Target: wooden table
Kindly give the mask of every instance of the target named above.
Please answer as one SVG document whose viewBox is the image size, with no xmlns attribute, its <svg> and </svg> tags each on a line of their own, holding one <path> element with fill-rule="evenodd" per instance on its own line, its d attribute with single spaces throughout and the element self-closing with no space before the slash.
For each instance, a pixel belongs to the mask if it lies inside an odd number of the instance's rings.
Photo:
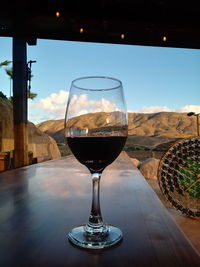
<svg viewBox="0 0 200 267">
<path fill-rule="evenodd" d="M 164 267 L 183 266 L 189 267 L 200 266 L 200 257 L 170 216 L 144 178 L 129 160 L 127 156 L 123 154 L 110 166 L 105 171 L 101 180 L 101 204 L 104 221 L 120 227 L 124 235 L 124 239 L 118 246 L 104 250 L 91 251 L 77 248 L 69 243 L 66 236 L 72 227 L 87 222 L 90 210 L 91 200 L 91 181 L 89 173 L 85 167 L 81 165 L 71 156 L 64 158 L 0 173 L 0 266 L 4 267 L 11 266 L 49 266 L 116 266 L 149 266 L 160 266 Z"/>
</svg>

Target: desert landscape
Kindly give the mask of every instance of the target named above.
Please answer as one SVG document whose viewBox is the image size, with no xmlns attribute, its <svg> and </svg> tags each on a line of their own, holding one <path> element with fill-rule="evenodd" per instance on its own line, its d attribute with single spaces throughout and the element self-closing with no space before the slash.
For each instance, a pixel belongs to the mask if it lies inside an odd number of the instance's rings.
<svg viewBox="0 0 200 267">
<path fill-rule="evenodd" d="M 141 161 L 142 161 L 148 158 L 155 158 L 160 159 L 169 146 L 175 141 L 182 138 L 196 135 L 196 117 L 188 117 L 186 113 L 166 112 L 160 112 L 158 113 L 149 114 L 139 113 L 128 113 L 128 120 L 129 124 L 128 129 L 128 138 L 124 149 L 131 158 L 136 158 Z M 66 145 L 64 135 L 64 120 L 49 120 L 36 125 L 40 130 L 56 140 L 62 156 L 68 155 L 70 152 Z M 82 125 L 77 126 L 88 128 L 96 128 L 104 126 L 106 113 L 91 113 L 86 115 L 81 115 L 81 121 Z M 75 120 L 71 123 L 76 123 Z"/>
<path fill-rule="evenodd" d="M 195 136 L 197 131 L 196 124 L 196 119 L 194 116 L 188 117 L 186 113 L 166 112 L 159 112 L 157 113 L 128 113 L 128 137 L 124 149 L 131 158 L 135 158 L 141 162 L 150 158 L 160 159 L 165 151 L 166 151 L 173 142 L 181 138 Z M 66 143 L 64 135 L 64 119 L 59 120 L 50 120 L 42 122 L 36 125 L 30 122 L 28 123 L 29 143 L 29 151 L 33 153 L 33 157 L 39 160 L 52 159 L 69 155 L 70 151 Z M 12 106 L 8 100 L 0 98 L 0 107 L 2 111 L 0 115 L 0 148 L 1 152 L 13 150 L 14 146 L 13 135 L 13 113 Z M 93 129 L 104 127 L 108 113 L 104 112 L 98 112 L 85 115 L 80 115 L 81 119 L 76 126 L 81 128 L 83 127 Z M 74 124 L 78 122 L 74 119 L 70 122 Z M 109 123 L 112 128 L 112 120 Z"/>
</svg>

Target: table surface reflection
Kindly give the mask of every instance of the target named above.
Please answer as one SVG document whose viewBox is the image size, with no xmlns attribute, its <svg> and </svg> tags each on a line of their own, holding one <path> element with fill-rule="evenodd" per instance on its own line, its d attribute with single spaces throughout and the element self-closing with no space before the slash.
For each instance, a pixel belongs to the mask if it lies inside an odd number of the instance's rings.
<svg viewBox="0 0 200 267">
<path fill-rule="evenodd" d="M 126 154 L 122 153 L 115 162 L 104 171 L 101 180 L 101 207 L 104 221 L 117 226 L 123 231 L 123 241 L 115 247 L 103 250 L 95 250 L 91 251 L 77 248 L 70 244 L 67 239 L 67 234 L 72 227 L 86 223 L 90 212 L 92 187 L 90 175 L 87 169 L 71 156 L 0 173 L 0 266 L 81 266 L 160 266 L 164 267 L 179 266 L 200 266 L 200 257 L 185 236 L 178 227 L 139 171 L 133 165 Z"/>
</svg>

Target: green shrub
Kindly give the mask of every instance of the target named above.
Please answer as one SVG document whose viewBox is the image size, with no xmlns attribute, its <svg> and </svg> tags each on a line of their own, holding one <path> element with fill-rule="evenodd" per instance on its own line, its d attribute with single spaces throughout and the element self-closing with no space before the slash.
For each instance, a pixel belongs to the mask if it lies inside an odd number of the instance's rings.
<svg viewBox="0 0 200 267">
<path fill-rule="evenodd" d="M 3 99 L 7 99 L 6 94 L 5 96 L 1 90 L 0 93 L 0 97 Z"/>
</svg>

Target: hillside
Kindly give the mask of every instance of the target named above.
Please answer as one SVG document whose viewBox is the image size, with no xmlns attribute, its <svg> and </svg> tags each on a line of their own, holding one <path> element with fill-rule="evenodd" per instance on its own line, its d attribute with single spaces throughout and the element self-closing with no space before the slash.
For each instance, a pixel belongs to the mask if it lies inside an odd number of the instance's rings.
<svg viewBox="0 0 200 267">
<path fill-rule="evenodd" d="M 135 143 L 141 143 L 141 145 L 146 145 L 150 143 L 154 146 L 155 145 L 153 140 L 159 140 L 160 143 L 165 143 L 165 141 L 170 141 L 170 139 L 179 138 L 196 135 L 196 117 L 188 117 L 186 113 L 164 112 L 159 113 L 148 114 L 136 113 L 129 113 L 128 119 L 129 121 L 129 136 L 134 136 Z M 51 121 L 46 121 L 39 124 L 37 126 L 40 130 L 48 134 L 54 138 L 58 143 L 64 142 L 64 134 L 63 130 L 64 126 L 64 120 L 49 120 Z M 105 119 L 106 113 L 92 113 L 80 116 L 82 121 L 77 123 L 77 119 L 72 119 L 72 124 L 76 123 L 76 127 L 83 127 L 96 128 L 105 126 Z M 142 143 L 145 142 L 145 144 Z"/>
<path fill-rule="evenodd" d="M 164 112 L 159 112 L 161 113 L 145 114 L 133 113 L 129 113 L 129 135 L 150 136 L 154 136 L 159 137 L 164 136 L 170 138 L 179 138 L 183 137 L 196 135 L 197 130 L 196 129 L 196 117 L 188 117 L 186 113 Z"/>
<path fill-rule="evenodd" d="M 61 157 L 56 141 L 39 129 L 32 123 L 28 122 L 27 126 L 28 134 L 28 149 L 30 156 L 32 153 L 33 159 L 37 160 L 37 162 L 42 161 L 48 159 L 53 159 Z M 0 152 L 9 152 L 14 150 L 13 121 L 13 107 L 11 103 L 6 99 L 0 98 Z"/>
</svg>

